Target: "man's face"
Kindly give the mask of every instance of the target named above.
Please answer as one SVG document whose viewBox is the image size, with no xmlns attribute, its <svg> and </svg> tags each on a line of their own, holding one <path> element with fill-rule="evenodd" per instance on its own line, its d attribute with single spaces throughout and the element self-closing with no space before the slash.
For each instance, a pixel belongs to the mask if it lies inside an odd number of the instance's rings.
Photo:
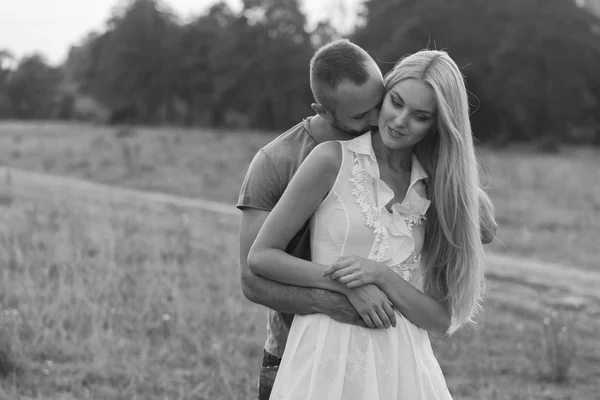
<svg viewBox="0 0 600 400">
<path fill-rule="evenodd" d="M 376 130 L 378 125 L 379 111 L 379 107 L 385 91 L 381 74 L 377 66 L 375 65 L 376 70 L 371 69 L 370 78 L 362 85 L 357 85 L 349 81 L 345 81 L 339 84 L 333 94 L 335 102 L 335 109 L 332 113 L 332 125 L 336 128 L 352 136 L 358 136 L 370 130 Z"/>
</svg>

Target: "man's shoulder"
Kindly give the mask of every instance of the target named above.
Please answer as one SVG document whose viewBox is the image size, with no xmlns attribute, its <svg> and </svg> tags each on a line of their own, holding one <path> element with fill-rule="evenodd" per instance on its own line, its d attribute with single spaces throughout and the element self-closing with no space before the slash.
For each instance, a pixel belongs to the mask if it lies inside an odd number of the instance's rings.
<svg viewBox="0 0 600 400">
<path fill-rule="evenodd" d="M 271 210 L 279 199 L 293 176 L 306 157 L 318 144 L 311 134 L 308 120 L 304 120 L 274 139 L 258 151 L 247 170 L 238 199 L 238 208 L 242 209 L 249 207 L 266 210 Z"/>
<path fill-rule="evenodd" d="M 277 164 L 278 161 L 295 160 L 299 157 L 304 157 L 318 145 L 310 131 L 309 125 L 309 119 L 307 118 L 286 131 L 264 146 L 260 151 Z"/>
</svg>

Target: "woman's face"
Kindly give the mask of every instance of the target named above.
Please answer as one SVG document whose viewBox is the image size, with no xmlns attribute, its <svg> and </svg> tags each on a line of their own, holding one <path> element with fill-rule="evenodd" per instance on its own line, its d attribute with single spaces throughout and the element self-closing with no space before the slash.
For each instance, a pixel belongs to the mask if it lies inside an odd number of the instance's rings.
<svg viewBox="0 0 600 400">
<path fill-rule="evenodd" d="M 422 140 L 432 129 L 436 121 L 437 106 L 433 89 L 428 85 L 417 80 L 411 78 L 399 82 L 388 91 L 384 97 L 379 119 L 379 131 L 383 142 L 389 149 L 400 149 L 413 146 Z"/>
</svg>

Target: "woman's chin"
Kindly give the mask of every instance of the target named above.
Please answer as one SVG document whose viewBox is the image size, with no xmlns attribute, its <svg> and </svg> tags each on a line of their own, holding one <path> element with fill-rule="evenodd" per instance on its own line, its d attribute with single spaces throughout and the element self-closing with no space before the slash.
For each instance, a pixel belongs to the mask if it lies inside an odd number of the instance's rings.
<svg viewBox="0 0 600 400">
<path fill-rule="evenodd" d="M 400 149 L 406 146 L 404 138 L 398 138 L 392 137 L 386 133 L 385 133 L 383 134 L 382 135 L 382 141 L 385 146 L 390 149 Z"/>
</svg>

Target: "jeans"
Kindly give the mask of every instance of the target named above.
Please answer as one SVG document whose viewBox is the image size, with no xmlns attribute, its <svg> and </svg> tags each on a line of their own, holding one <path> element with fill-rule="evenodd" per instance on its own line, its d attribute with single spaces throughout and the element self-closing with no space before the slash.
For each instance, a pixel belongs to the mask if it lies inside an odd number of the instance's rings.
<svg viewBox="0 0 600 400">
<path fill-rule="evenodd" d="M 263 350 L 263 357 L 259 381 L 259 391 L 258 400 L 268 400 L 271 393 L 276 376 L 281 362 L 281 358 L 272 355 L 265 350 Z"/>
</svg>

